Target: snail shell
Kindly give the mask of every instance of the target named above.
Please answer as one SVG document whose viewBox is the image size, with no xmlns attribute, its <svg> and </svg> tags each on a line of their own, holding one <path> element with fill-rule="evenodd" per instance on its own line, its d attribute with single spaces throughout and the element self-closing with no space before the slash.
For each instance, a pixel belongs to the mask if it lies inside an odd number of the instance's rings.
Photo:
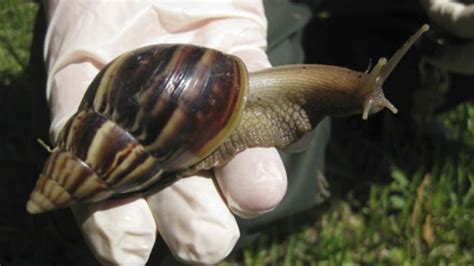
<svg viewBox="0 0 474 266">
<path fill-rule="evenodd" d="M 56 147 L 47 161 L 39 179 L 27 205 L 28 213 L 39 213 L 81 202 L 99 201 L 115 194 L 128 193 L 144 189 L 160 180 L 164 172 L 171 172 L 185 169 L 201 160 L 212 152 L 226 139 L 236 126 L 242 114 L 248 91 L 248 81 L 246 68 L 239 58 L 215 50 L 189 45 L 155 45 L 136 50 L 120 56 L 109 64 L 98 74 L 89 87 L 76 114 L 69 120 L 60 134 Z"/>
</svg>

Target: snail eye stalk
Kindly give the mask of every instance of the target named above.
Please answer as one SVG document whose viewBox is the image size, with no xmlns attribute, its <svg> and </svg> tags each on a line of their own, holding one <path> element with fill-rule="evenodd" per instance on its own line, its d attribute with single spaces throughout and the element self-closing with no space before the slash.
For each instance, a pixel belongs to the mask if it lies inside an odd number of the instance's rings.
<svg viewBox="0 0 474 266">
<path fill-rule="evenodd" d="M 422 35 L 422 34 L 430 29 L 429 25 L 425 24 L 403 44 L 389 60 L 385 58 L 380 58 L 375 66 L 369 74 L 365 83 L 361 90 L 362 95 L 370 95 L 364 103 L 362 118 L 366 121 L 369 114 L 384 108 L 388 109 L 394 114 L 398 112 L 397 108 L 383 96 L 383 84 L 393 71 L 400 61 L 414 44 Z"/>
</svg>

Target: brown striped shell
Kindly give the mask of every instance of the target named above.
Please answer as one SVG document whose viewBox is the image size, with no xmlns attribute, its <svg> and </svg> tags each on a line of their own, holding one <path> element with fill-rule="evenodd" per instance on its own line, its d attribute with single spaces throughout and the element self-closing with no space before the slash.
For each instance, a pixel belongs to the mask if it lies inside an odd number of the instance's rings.
<svg viewBox="0 0 474 266">
<path fill-rule="evenodd" d="M 160 182 L 168 182 L 162 178 L 164 173 L 184 170 L 202 160 L 220 145 L 229 135 L 236 126 L 244 109 L 248 87 L 247 71 L 240 59 L 215 50 L 189 45 L 156 45 L 146 47 L 121 55 L 101 70 L 89 87 L 76 114 L 69 120 L 61 133 L 56 147 L 47 161 L 27 205 L 27 210 L 31 213 L 39 213 L 81 202 L 99 201 L 115 195 L 143 190 Z"/>
</svg>

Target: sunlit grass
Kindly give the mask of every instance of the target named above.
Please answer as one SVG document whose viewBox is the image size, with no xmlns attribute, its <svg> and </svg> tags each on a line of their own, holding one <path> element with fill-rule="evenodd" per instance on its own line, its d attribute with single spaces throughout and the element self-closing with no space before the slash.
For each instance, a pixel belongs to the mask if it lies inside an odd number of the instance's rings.
<svg viewBox="0 0 474 266">
<path fill-rule="evenodd" d="M 37 4 L 31 1 L 3 0 L 0 3 L 0 72 L 1 84 L 9 84 L 12 78 L 19 75 L 27 65 L 29 57 L 29 51 L 34 23 L 34 19 L 37 8 Z"/>
</svg>

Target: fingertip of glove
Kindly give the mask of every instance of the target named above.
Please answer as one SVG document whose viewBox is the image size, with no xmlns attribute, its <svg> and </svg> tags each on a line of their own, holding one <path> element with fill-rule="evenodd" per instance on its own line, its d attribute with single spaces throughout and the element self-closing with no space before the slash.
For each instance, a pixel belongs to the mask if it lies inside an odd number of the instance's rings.
<svg viewBox="0 0 474 266">
<path fill-rule="evenodd" d="M 253 148 L 238 155 L 224 167 L 216 170 L 216 177 L 223 194 L 227 201 L 228 206 L 233 213 L 243 218 L 251 218 L 270 211 L 274 209 L 280 202 L 283 198 L 287 189 L 287 181 L 285 169 L 277 151 L 273 148 Z"/>
<path fill-rule="evenodd" d="M 144 199 L 137 197 L 132 198 L 116 200 L 111 200 L 83 205 L 77 205 L 73 207 L 73 212 L 79 224 L 84 237 L 94 255 L 101 264 L 106 265 L 145 265 L 152 250 L 156 236 L 156 225 L 154 222 L 153 216 Z"/>
<path fill-rule="evenodd" d="M 172 251 L 177 259 L 185 263 L 213 265 L 219 263 L 227 257 L 233 249 L 240 236 L 240 234 L 238 230 L 223 228 L 213 225 L 208 230 L 194 233 L 193 242 L 182 243 L 178 246 L 175 246 Z"/>
<path fill-rule="evenodd" d="M 196 264 L 216 264 L 225 258 L 232 250 L 240 235 L 237 223 L 222 199 L 211 178 L 199 176 L 192 176 L 179 181 L 158 193 L 148 197 L 148 203 L 154 213 L 159 232 L 175 257 L 182 262 Z"/>
</svg>

